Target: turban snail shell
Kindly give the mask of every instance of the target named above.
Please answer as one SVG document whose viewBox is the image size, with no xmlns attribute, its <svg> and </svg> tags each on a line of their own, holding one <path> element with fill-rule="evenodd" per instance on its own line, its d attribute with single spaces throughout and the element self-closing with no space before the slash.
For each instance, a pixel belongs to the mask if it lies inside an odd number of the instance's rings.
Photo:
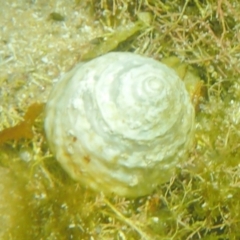
<svg viewBox="0 0 240 240">
<path fill-rule="evenodd" d="M 194 111 L 188 94 L 182 81 L 173 70 L 158 61 L 132 53 L 121 52 L 112 52 L 87 62 L 79 64 L 59 81 L 51 93 L 46 108 L 45 129 L 50 148 L 62 166 L 74 180 L 78 180 L 89 187 L 107 194 L 111 193 L 127 197 L 136 197 L 148 194 L 159 184 L 169 180 L 181 158 L 184 154 L 191 140 L 194 122 Z"/>
</svg>

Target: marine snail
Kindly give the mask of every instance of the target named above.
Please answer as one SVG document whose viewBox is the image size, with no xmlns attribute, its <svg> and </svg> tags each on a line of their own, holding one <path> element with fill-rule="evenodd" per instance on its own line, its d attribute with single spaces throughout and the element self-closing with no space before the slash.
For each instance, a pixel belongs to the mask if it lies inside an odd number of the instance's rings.
<svg viewBox="0 0 240 240">
<path fill-rule="evenodd" d="M 194 122 L 194 111 L 188 93 L 185 88 L 184 84 L 174 71 L 165 65 L 155 60 L 132 53 L 122 52 L 112 52 L 85 63 L 81 63 L 63 77 L 56 85 L 52 91 L 46 106 L 45 129 L 50 148 L 62 166 L 72 178 L 95 190 L 108 194 L 114 193 L 120 196 L 133 197 L 143 196 L 152 192 L 156 186 L 169 180 L 191 142 Z"/>
</svg>

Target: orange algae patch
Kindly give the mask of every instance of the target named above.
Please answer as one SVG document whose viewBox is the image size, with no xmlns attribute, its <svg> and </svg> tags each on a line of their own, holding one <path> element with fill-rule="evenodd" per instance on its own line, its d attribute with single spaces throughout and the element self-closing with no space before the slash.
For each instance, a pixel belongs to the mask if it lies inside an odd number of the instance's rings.
<svg viewBox="0 0 240 240">
<path fill-rule="evenodd" d="M 0 132 L 0 145 L 4 143 L 9 140 L 18 140 L 22 138 L 26 138 L 29 139 L 33 138 L 33 135 L 32 126 L 35 120 L 42 112 L 45 104 L 43 103 L 34 103 L 28 107 L 27 111 L 24 116 L 24 120 L 18 124 L 12 127 L 5 129 Z"/>
</svg>

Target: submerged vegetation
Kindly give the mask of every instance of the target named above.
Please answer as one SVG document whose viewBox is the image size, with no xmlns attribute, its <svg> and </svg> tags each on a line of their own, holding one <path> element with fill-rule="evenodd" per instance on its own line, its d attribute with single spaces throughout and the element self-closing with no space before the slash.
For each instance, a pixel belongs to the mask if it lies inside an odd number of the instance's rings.
<svg viewBox="0 0 240 240">
<path fill-rule="evenodd" d="M 7 135 L 6 139 L 1 138 L 0 159 L 1 181 L 2 197 L 0 201 L 0 209 L 4 209 L 0 221 L 6 223 L 6 227 L 0 227 L 0 239 L 43 239 L 50 240 L 81 239 L 113 239 L 120 240 L 147 239 L 184 240 L 198 239 L 211 240 L 240 238 L 240 146 L 240 54 L 240 2 L 233 0 L 190 0 L 158 1 L 152 0 L 132 1 L 122 0 L 80 1 L 71 2 L 72 13 L 81 9 L 88 12 L 93 24 L 97 23 L 102 32 L 75 47 L 75 51 L 80 51 L 74 61 L 88 59 L 112 50 L 134 52 L 160 60 L 173 56 L 189 66 L 202 80 L 201 90 L 197 89 L 193 96 L 197 102 L 196 111 L 196 125 L 195 140 L 187 160 L 169 182 L 158 187 L 152 195 L 133 200 L 112 196 L 107 198 L 101 194 L 95 193 L 72 181 L 60 167 L 49 151 L 43 132 L 42 123 L 42 115 L 34 121 L 37 116 L 37 110 L 41 111 L 41 105 L 36 106 L 36 115 L 23 115 L 26 108 L 17 103 L 10 112 L 6 104 L 2 104 L 0 129 Z M 19 89 L 26 95 L 27 90 L 8 79 L 7 83 L 10 93 L 17 98 Z M 70 17 L 64 13 L 58 13 L 65 18 L 58 21 L 41 20 L 53 25 L 62 24 Z M 1 102 L 12 100 L 5 87 L 0 92 Z M 15 124 L 18 132 L 23 135 L 15 137 L 16 131 L 10 131 Z M 66 49 L 58 50 L 61 57 L 65 54 Z M 1 60 L 3 64 L 9 64 L 8 60 Z M 30 96 L 27 102 L 35 103 Z M 50 12 L 60 12 L 54 9 Z M 29 71 L 34 77 L 34 71 Z M 26 119 L 31 119 L 26 125 Z M 1 77 L 0 83 L 4 85 Z M 63 60 L 62 65 L 67 63 Z"/>
</svg>

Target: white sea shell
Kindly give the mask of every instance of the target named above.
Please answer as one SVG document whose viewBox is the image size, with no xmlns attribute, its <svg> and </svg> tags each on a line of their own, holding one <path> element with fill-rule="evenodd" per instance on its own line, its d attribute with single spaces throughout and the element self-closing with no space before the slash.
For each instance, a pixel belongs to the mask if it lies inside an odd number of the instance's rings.
<svg viewBox="0 0 240 240">
<path fill-rule="evenodd" d="M 186 151 L 192 136 L 194 121 L 194 111 L 188 94 L 183 83 L 173 70 L 155 60 L 131 53 L 112 52 L 85 63 L 79 64 L 59 81 L 53 90 L 47 102 L 45 124 L 46 135 L 51 149 L 62 166 L 69 174 L 73 178 L 82 182 L 91 188 L 106 194 L 111 193 L 128 197 L 136 197 L 148 194 L 159 184 L 169 180 L 173 174 L 176 166 Z"/>
</svg>

